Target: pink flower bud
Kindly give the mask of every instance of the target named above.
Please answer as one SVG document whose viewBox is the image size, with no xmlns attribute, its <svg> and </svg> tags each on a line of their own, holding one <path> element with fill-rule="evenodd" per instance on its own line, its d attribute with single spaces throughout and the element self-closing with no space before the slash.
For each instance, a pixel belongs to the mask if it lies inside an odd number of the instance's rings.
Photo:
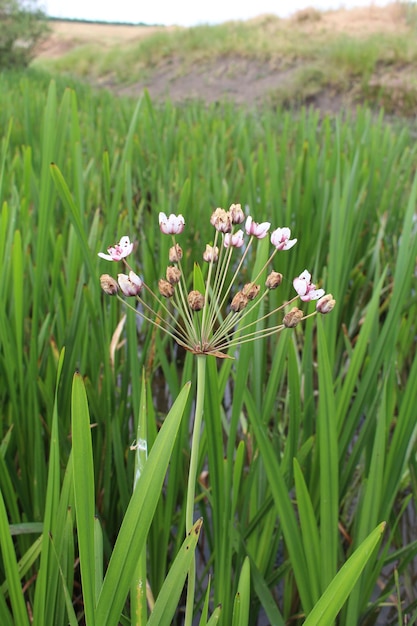
<svg viewBox="0 0 417 626">
<path fill-rule="evenodd" d="M 224 245 L 226 248 L 231 247 L 235 247 L 239 248 L 239 247 L 243 246 L 244 242 L 243 236 L 244 234 L 242 230 L 239 230 L 235 233 L 226 233 L 224 236 Z"/>
<path fill-rule="evenodd" d="M 230 217 L 231 215 L 232 224 L 240 224 L 244 222 L 245 218 L 245 216 L 240 204 L 232 204 L 229 209 Z"/>
<path fill-rule="evenodd" d="M 118 281 L 120 289 L 124 295 L 128 297 L 133 296 L 137 296 L 141 291 L 143 287 L 143 280 L 132 271 L 130 271 L 128 276 L 124 274 L 118 274 Z"/>
<path fill-rule="evenodd" d="M 213 247 L 208 244 L 206 244 L 206 248 L 203 254 L 203 259 L 205 260 L 203 261 L 216 263 L 218 260 L 219 253 L 219 249 L 217 246 Z"/>
<path fill-rule="evenodd" d="M 182 233 L 184 229 L 185 223 L 183 216 L 180 213 L 178 216 L 171 214 L 167 217 L 166 213 L 160 212 L 159 215 L 159 223 L 161 232 L 165 234 L 178 234 Z"/>
</svg>

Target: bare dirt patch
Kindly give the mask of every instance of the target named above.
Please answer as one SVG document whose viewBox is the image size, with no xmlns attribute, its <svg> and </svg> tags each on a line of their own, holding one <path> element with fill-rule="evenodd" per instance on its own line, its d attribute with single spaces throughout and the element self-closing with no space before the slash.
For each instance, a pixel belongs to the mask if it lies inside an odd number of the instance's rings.
<svg viewBox="0 0 417 626">
<path fill-rule="evenodd" d="M 293 68 L 273 68 L 256 60 L 230 56 L 226 58 L 219 58 L 199 63 L 197 67 L 191 68 L 183 72 L 181 62 L 174 59 L 155 70 L 148 78 L 117 90 L 121 95 L 136 96 L 147 88 L 152 99 L 159 100 L 169 98 L 176 103 L 187 100 L 200 100 L 210 104 L 222 100 L 251 105 L 264 100 L 266 95 L 275 89 L 282 88 L 286 82 L 290 82 L 293 72 Z"/>
</svg>

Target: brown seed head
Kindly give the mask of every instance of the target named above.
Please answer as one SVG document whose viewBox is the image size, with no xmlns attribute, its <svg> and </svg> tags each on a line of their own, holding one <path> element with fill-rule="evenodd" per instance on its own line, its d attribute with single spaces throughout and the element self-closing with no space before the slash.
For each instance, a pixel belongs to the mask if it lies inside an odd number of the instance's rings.
<svg viewBox="0 0 417 626">
<path fill-rule="evenodd" d="M 231 310 L 234 312 L 239 312 L 243 310 L 247 305 L 249 301 L 249 300 L 248 296 L 243 293 L 243 291 L 239 291 L 234 297 L 232 300 L 231 305 Z"/>
<path fill-rule="evenodd" d="M 183 256 L 183 252 L 182 249 L 178 243 L 177 243 L 169 249 L 169 261 L 172 263 L 177 263 L 181 260 Z"/>
<path fill-rule="evenodd" d="M 283 277 L 281 273 L 273 271 L 268 275 L 268 276 L 266 280 L 265 285 L 268 289 L 274 289 L 281 285 Z"/>
<path fill-rule="evenodd" d="M 180 280 L 181 276 L 181 272 L 177 267 L 173 266 L 168 266 L 166 272 L 166 277 L 168 282 L 173 285 L 178 283 Z"/>
<path fill-rule="evenodd" d="M 188 301 L 190 308 L 194 311 L 200 311 L 204 306 L 205 301 L 204 297 L 199 291 L 195 290 L 192 290 L 188 295 Z"/>
<path fill-rule="evenodd" d="M 230 213 L 221 208 L 217 208 L 213 213 L 210 219 L 210 223 L 213 225 L 216 230 L 224 233 L 231 232 L 232 228 L 232 221 Z"/>
<path fill-rule="evenodd" d="M 247 298 L 249 300 L 253 300 L 258 294 L 260 290 L 260 286 L 253 283 L 249 283 L 244 286 L 244 287 L 242 291 Z"/>
<path fill-rule="evenodd" d="M 316 310 L 322 314 L 326 314 L 332 311 L 336 303 L 334 299 L 332 294 L 326 294 L 316 302 Z"/>
<path fill-rule="evenodd" d="M 303 312 L 299 309 L 296 307 L 294 307 L 284 316 L 283 321 L 284 326 L 288 328 L 292 328 L 296 326 L 301 320 L 303 317 Z"/>
<path fill-rule="evenodd" d="M 174 289 L 173 285 L 166 280 L 161 278 L 158 282 L 158 288 L 161 295 L 166 298 L 171 298 L 174 294 Z"/>
<path fill-rule="evenodd" d="M 108 274 L 104 274 L 100 276 L 100 284 L 102 289 L 106 294 L 111 296 L 115 295 L 118 291 L 119 287 L 117 282 L 113 277 Z"/>
</svg>

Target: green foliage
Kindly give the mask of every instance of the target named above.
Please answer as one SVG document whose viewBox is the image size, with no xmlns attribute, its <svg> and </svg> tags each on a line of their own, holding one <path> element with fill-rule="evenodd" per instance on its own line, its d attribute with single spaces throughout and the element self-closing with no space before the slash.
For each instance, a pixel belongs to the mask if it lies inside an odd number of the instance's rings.
<svg viewBox="0 0 417 626">
<path fill-rule="evenodd" d="M 36 0 L 0 0 L 0 69 L 18 68 L 27 66 L 33 57 L 37 46 L 45 36 L 49 30 L 44 13 L 37 7 Z"/>
<path fill-rule="evenodd" d="M 416 537 L 402 532 L 405 517 L 416 513 L 416 320 L 415 267 L 416 145 L 409 132 L 359 109 L 349 118 L 321 118 L 314 112 L 257 111 L 251 114 L 230 106 L 155 106 L 145 94 L 140 104 L 69 83 L 30 73 L 1 75 L 0 222 L 0 493 L 0 621 L 6 625 L 29 622 L 28 605 L 35 625 L 145 623 L 153 607 L 172 624 L 181 622 L 183 580 L 195 548 L 197 573 L 195 613 L 201 624 L 255 624 L 262 613 L 272 624 L 309 623 L 371 624 L 382 610 L 389 621 L 416 614 L 409 578 L 417 548 Z M 180 239 L 189 276 L 213 232 L 208 222 L 213 207 L 247 203 L 255 220 L 291 227 L 299 241 L 295 249 L 279 254 L 275 268 L 286 278 L 265 306 L 273 306 L 292 295 L 291 279 L 307 267 L 338 300 L 332 314 L 258 344 L 244 344 L 221 362 L 208 357 L 194 518 L 204 517 L 198 545 L 199 522 L 186 539 L 185 505 L 196 368 L 191 352 L 185 355 L 148 325 L 138 326 L 135 316 L 99 291 L 99 273 L 118 271 L 95 254 L 127 233 L 139 244 L 133 256 L 149 286 L 155 288 L 166 267 L 167 244 L 157 226 L 158 212 L 183 212 L 187 226 Z M 257 274 L 268 254 L 268 241 L 242 267 L 241 284 Z M 149 582 L 149 612 L 134 580 Z M 145 438 L 151 454 L 139 458 L 138 440 Z M 402 609 L 391 604 L 395 593 Z"/>
</svg>

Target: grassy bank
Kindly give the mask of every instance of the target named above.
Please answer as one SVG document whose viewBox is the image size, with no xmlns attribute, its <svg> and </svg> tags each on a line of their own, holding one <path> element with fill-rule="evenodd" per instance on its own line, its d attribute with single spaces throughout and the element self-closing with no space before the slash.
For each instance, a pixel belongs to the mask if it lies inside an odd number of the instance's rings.
<svg viewBox="0 0 417 626">
<path fill-rule="evenodd" d="M 300 12 L 285 20 L 269 15 L 244 22 L 231 22 L 215 26 L 202 25 L 194 28 L 139 28 L 130 27 L 124 40 L 121 27 L 108 27 L 105 35 L 91 25 L 88 40 L 72 26 L 66 34 L 64 26 L 54 37 L 50 56 L 47 47 L 33 65 L 55 72 L 62 72 L 138 96 L 146 85 L 155 97 L 165 98 L 168 94 L 177 101 L 195 97 L 208 101 L 224 98 L 248 104 L 267 102 L 276 106 L 290 106 L 316 103 L 325 110 L 339 110 L 342 106 L 366 102 L 377 107 L 383 106 L 387 112 L 403 115 L 414 115 L 417 75 L 414 70 L 417 50 L 415 40 L 415 9 L 410 3 L 396 3 L 384 8 L 378 7 L 323 13 L 310 9 Z M 208 84 L 211 88 L 206 92 L 204 86 Z"/>
</svg>

